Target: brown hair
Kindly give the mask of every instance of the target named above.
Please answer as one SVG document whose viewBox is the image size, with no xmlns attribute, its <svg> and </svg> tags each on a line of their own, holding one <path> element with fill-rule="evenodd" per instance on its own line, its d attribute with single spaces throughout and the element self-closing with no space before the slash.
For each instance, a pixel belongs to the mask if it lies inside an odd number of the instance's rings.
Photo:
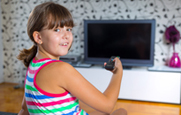
<svg viewBox="0 0 181 115">
<path fill-rule="evenodd" d="M 20 53 L 17 58 L 22 61 L 27 68 L 29 66 L 30 62 L 35 56 L 37 52 L 37 43 L 34 41 L 33 34 L 34 31 L 40 31 L 43 29 L 41 28 L 52 29 L 58 27 L 62 27 L 66 26 L 70 27 L 74 27 L 74 24 L 73 19 L 70 12 L 64 7 L 58 4 L 56 4 L 52 2 L 48 2 L 41 4 L 35 7 L 33 11 L 31 13 L 28 20 L 27 27 L 27 31 L 29 38 L 33 41 L 34 45 L 29 49 L 24 49 L 20 51 Z"/>
</svg>

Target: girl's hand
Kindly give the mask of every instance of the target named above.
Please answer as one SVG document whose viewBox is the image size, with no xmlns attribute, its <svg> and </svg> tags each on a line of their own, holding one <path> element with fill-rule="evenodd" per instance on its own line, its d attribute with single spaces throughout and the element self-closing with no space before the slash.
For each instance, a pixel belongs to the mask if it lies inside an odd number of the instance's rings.
<svg viewBox="0 0 181 115">
<path fill-rule="evenodd" d="M 114 68 L 111 72 L 114 74 L 118 71 L 116 70 L 121 70 L 122 72 L 122 64 L 119 58 L 117 57 L 113 60 L 115 63 Z M 107 64 L 105 61 L 104 66 Z"/>
</svg>

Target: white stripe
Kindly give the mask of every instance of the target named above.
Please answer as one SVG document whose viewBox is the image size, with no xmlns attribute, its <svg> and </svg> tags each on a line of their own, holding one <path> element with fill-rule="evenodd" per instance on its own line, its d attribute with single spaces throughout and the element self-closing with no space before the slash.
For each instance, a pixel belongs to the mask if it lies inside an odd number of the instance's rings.
<svg viewBox="0 0 181 115">
<path fill-rule="evenodd" d="M 52 101 L 57 100 L 62 100 L 74 97 L 70 94 L 66 94 L 66 95 L 59 97 L 58 97 L 49 98 L 54 100 Z M 44 96 L 48 96 L 43 94 L 40 92 L 34 91 L 28 90 L 30 89 L 25 89 L 25 92 L 36 96 L 42 96 L 40 95 Z M 51 97 L 50 95 L 49 97 Z M 42 99 L 41 98 L 41 100 L 42 100 Z"/>
<path fill-rule="evenodd" d="M 27 105 L 27 106 L 29 109 L 33 109 L 46 110 L 59 109 L 62 107 L 67 107 L 65 106 L 55 106 L 43 107 L 35 106 L 31 106 Z M 65 114 L 69 113 L 73 111 L 74 111 L 78 105 L 75 106 L 70 109 L 65 110 L 63 111 L 59 111 Z M 77 108 L 78 110 L 79 108 L 80 107 Z M 76 109 L 76 111 L 77 111 L 77 110 Z"/>
<path fill-rule="evenodd" d="M 28 82 L 30 81 L 26 80 L 26 85 L 32 86 L 33 84 L 33 82 Z"/>
<path fill-rule="evenodd" d="M 34 75 L 36 74 L 31 74 L 28 70 L 28 75 L 27 73 L 28 77 L 33 78 L 34 78 Z"/>
</svg>

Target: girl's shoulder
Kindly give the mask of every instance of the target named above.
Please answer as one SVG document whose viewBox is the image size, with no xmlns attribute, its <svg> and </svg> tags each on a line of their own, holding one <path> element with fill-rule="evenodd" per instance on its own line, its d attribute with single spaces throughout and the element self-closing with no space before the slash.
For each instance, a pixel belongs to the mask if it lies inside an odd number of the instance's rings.
<svg viewBox="0 0 181 115">
<path fill-rule="evenodd" d="M 49 82 L 49 84 L 63 87 L 67 84 L 65 84 L 68 79 L 66 79 L 71 77 L 69 76 L 74 76 L 75 73 L 77 73 L 75 68 L 71 65 L 68 63 L 62 61 L 58 61 L 54 60 L 56 61 L 49 61 L 52 63 L 47 64 L 39 71 L 37 75 L 37 79 L 36 80 L 38 79 L 40 81 Z M 51 84 L 52 83 L 54 84 Z"/>
<path fill-rule="evenodd" d="M 60 61 L 62 60 L 57 60 L 49 58 L 45 58 L 36 60 L 34 57 L 30 63 L 30 68 L 34 68 L 39 70 L 37 71 L 39 74 L 43 74 L 44 76 L 48 76 L 46 75 L 50 76 L 54 75 L 55 76 L 60 76 L 60 72 L 62 74 L 69 71 L 73 71 L 76 69 L 73 66 L 66 62 Z"/>
<path fill-rule="evenodd" d="M 35 79 L 36 79 L 36 84 L 42 89 L 47 92 L 52 93 L 58 94 L 61 93 L 65 92 L 65 88 L 63 88 L 67 85 L 65 83 L 67 79 L 64 78 L 68 77 L 66 75 L 68 70 L 70 74 L 71 72 L 69 71 L 74 71 L 74 68 L 69 64 L 65 62 L 61 61 L 53 60 L 54 61 L 47 59 L 50 61 L 48 61 L 44 64 L 45 66 L 39 70 Z"/>
</svg>

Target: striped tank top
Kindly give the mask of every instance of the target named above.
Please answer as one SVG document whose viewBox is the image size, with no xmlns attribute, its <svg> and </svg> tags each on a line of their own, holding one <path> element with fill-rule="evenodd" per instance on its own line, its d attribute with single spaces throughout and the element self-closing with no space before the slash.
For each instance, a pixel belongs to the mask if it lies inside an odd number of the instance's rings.
<svg viewBox="0 0 181 115">
<path fill-rule="evenodd" d="M 46 59 L 35 60 L 34 58 L 32 61 L 31 61 L 26 74 L 25 85 L 25 94 L 26 104 L 30 115 L 43 115 L 41 114 L 48 115 L 88 115 L 84 110 L 80 109 L 78 101 L 78 99 L 72 95 L 67 91 L 61 94 L 55 94 L 49 93 L 41 89 L 36 83 L 35 79 L 38 72 L 39 71 L 44 67 L 49 64 L 55 62 L 61 62 L 58 60 L 54 60 L 46 58 Z"/>
</svg>

